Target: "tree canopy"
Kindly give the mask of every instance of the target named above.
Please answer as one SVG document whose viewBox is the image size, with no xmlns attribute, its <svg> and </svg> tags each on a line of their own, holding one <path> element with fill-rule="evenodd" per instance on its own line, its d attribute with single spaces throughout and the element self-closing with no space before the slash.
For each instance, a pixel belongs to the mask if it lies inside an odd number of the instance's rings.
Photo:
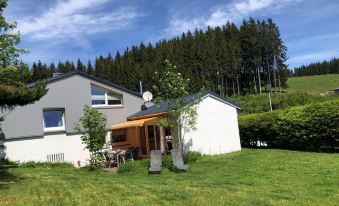
<svg viewBox="0 0 339 206">
<path fill-rule="evenodd" d="M 339 73 L 339 58 L 333 58 L 329 61 L 317 62 L 309 64 L 310 65 L 303 65 L 294 69 L 290 71 L 291 75 L 296 76 L 307 76 L 312 75 L 331 74 L 335 74 Z"/>
<path fill-rule="evenodd" d="M 174 138 L 174 147 L 182 147 L 184 143 L 185 134 L 191 131 L 196 129 L 196 123 L 197 117 L 196 104 L 200 101 L 197 97 L 190 102 L 185 101 L 188 95 L 190 79 L 185 79 L 176 66 L 171 64 L 168 60 L 165 60 L 164 64 L 165 67 L 163 73 L 155 72 L 153 78 L 158 79 L 157 84 L 153 86 L 155 93 L 155 102 L 160 106 L 162 102 L 166 101 L 168 105 L 167 114 L 165 118 L 159 120 L 157 124 L 166 128 L 171 128 L 173 133 L 176 138 Z"/>
<path fill-rule="evenodd" d="M 54 71 L 61 72 L 67 72 L 75 70 L 83 71 L 109 81 L 123 86 L 132 90 L 138 90 L 139 84 L 141 80 L 146 90 L 153 91 L 153 86 L 158 80 L 151 78 L 155 72 L 161 72 L 164 68 L 163 62 L 167 59 L 178 67 L 180 72 L 184 78 L 191 79 L 188 93 L 193 93 L 198 92 L 199 88 L 204 87 L 223 96 L 229 96 L 238 94 L 261 93 L 263 88 L 267 85 L 271 85 L 275 88 L 284 87 L 286 83 L 286 78 L 288 70 L 285 64 L 287 50 L 281 37 L 278 26 L 270 19 L 262 21 L 251 19 L 244 20 L 240 26 L 227 22 L 224 26 L 212 28 L 208 27 L 205 31 L 196 29 L 194 32 L 189 31 L 177 37 L 166 40 L 161 40 L 153 44 L 149 43 L 145 44 L 142 42 L 137 46 L 128 47 L 123 53 L 118 52 L 114 55 L 100 56 L 96 58 L 93 64 L 89 61 L 86 66 L 80 59 L 75 64 L 70 61 L 59 62 Z M 46 66 L 39 61 L 32 67 L 33 75 L 32 80 L 43 79 L 52 76 L 52 71 L 51 66 Z"/>
<path fill-rule="evenodd" d="M 47 91 L 44 84 L 38 83 L 30 87 L 26 86 L 26 81 L 31 77 L 27 76 L 29 73 L 27 65 L 17 61 L 20 54 L 26 51 L 15 46 L 20 43 L 20 34 L 12 30 L 16 28 L 16 23 L 8 23 L 3 15 L 4 10 L 7 5 L 7 0 L 0 0 L 0 108 L 10 108 L 14 106 L 21 105 L 25 105 L 33 102 L 41 98 Z M 20 66 L 20 69 L 16 68 Z"/>
</svg>

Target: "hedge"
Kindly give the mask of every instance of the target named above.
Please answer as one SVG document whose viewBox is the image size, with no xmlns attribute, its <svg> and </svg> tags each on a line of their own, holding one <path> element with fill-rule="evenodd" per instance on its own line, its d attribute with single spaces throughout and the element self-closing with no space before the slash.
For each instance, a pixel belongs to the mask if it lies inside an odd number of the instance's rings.
<svg viewBox="0 0 339 206">
<path fill-rule="evenodd" d="M 325 96 L 306 94 L 308 93 L 295 92 L 297 93 L 272 93 L 271 98 L 272 96 L 272 106 L 273 110 L 281 109 L 285 109 L 297 106 L 300 106 L 308 104 L 324 102 L 335 100 L 339 100 L 339 95 L 323 95 Z M 242 106 L 242 114 L 246 114 L 262 112 L 266 112 L 270 111 L 270 108 L 268 98 L 268 93 L 263 93 L 261 94 L 232 97 L 230 98 Z"/>
<path fill-rule="evenodd" d="M 339 146 L 339 100 L 333 100 L 331 101 L 311 104 L 303 106 L 293 107 L 289 109 L 245 115 L 240 115 L 239 120 L 239 127 L 242 146 L 247 147 L 258 146 L 258 142 L 264 143 L 267 147 L 274 148 L 292 149 L 318 151 L 323 148 L 328 148 L 332 150 Z"/>
</svg>

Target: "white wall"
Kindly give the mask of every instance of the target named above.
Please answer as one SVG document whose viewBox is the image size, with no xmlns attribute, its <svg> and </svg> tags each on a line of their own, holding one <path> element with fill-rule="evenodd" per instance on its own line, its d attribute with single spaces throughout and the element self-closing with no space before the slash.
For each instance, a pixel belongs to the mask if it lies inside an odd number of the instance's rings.
<svg viewBox="0 0 339 206">
<path fill-rule="evenodd" d="M 203 154 L 212 155 L 227 153 L 241 150 L 240 140 L 236 108 L 235 108 L 215 99 L 214 97 L 208 96 L 202 100 L 199 104 L 197 108 L 198 115 L 197 124 L 197 130 L 190 132 L 185 135 L 185 148 L 191 151 L 195 151 L 199 152 Z"/>
<path fill-rule="evenodd" d="M 9 160 L 14 161 L 26 162 L 29 161 L 38 161 L 47 162 L 47 155 L 52 154 L 64 153 L 64 161 L 69 162 L 77 166 L 79 161 L 81 161 L 81 166 L 83 166 L 87 163 L 89 158 L 89 154 L 88 150 L 84 150 L 85 146 L 82 142 L 80 138 L 81 135 L 66 135 L 65 133 L 61 134 L 52 134 L 46 135 L 42 138 L 30 139 L 23 139 L 16 141 L 5 142 L 6 150 L 6 156 Z M 110 132 L 108 132 L 106 139 L 108 139 Z"/>
</svg>

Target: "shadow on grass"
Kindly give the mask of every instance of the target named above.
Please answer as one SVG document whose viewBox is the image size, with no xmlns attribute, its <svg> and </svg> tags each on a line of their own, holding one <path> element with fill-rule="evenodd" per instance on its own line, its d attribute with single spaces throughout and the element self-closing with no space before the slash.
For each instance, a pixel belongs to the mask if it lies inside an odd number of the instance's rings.
<svg viewBox="0 0 339 206">
<path fill-rule="evenodd" d="M 23 179 L 22 177 L 19 177 L 15 175 L 8 171 L 8 169 L 12 168 L 16 168 L 18 166 L 14 164 L 5 164 L 0 162 L 0 190 L 8 188 L 9 185 Z"/>
</svg>

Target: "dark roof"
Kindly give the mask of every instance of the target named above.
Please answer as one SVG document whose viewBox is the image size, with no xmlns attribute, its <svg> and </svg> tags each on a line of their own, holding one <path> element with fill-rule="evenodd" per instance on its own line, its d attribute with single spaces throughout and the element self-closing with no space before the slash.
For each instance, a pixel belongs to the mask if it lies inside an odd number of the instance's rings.
<svg viewBox="0 0 339 206">
<path fill-rule="evenodd" d="M 92 80 L 106 85 L 112 87 L 139 97 L 142 97 L 142 94 L 139 93 L 128 89 L 122 86 L 116 85 L 118 84 L 111 83 L 107 81 L 96 77 L 83 72 L 77 71 L 73 71 L 71 72 L 59 75 L 55 77 L 52 77 L 46 80 L 47 82 L 47 84 L 62 80 L 66 78 L 67 78 L 71 77 L 75 75 L 79 75 Z M 35 85 L 35 83 L 33 83 L 26 86 L 31 87 Z"/>
<path fill-rule="evenodd" d="M 202 92 L 204 93 L 199 93 L 188 96 L 184 99 L 184 105 L 186 105 L 197 99 L 202 99 L 206 97 L 210 96 L 224 103 L 236 108 L 237 109 L 241 109 L 241 107 L 237 104 L 213 92 Z M 128 117 L 129 118 L 137 117 L 142 116 L 154 114 L 159 113 L 166 112 L 168 111 L 169 103 L 168 101 L 164 101 L 164 102 L 157 104 L 154 105 L 150 107 L 145 110 L 140 111 Z"/>
</svg>

